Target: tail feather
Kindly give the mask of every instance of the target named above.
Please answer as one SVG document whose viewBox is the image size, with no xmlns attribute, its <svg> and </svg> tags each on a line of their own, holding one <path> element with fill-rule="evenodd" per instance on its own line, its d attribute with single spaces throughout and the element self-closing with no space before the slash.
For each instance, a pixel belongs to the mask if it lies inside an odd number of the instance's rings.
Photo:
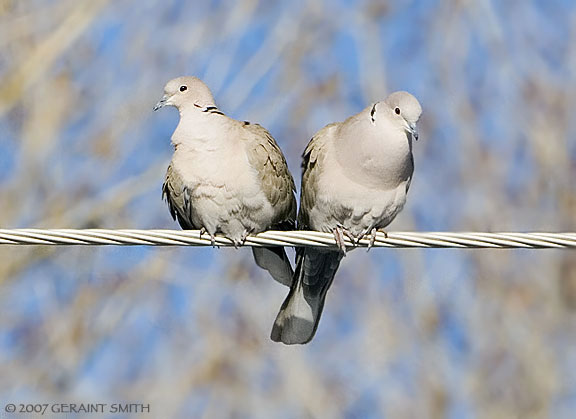
<svg viewBox="0 0 576 419">
<path fill-rule="evenodd" d="M 297 254 L 297 264 L 290 292 L 285 300 L 275 321 L 271 334 L 271 339 L 277 342 L 282 342 L 286 344 L 304 344 L 310 341 L 314 336 L 319 323 L 327 292 L 332 282 L 343 256 L 341 252 L 328 251 L 309 248 L 299 248 Z"/>
<path fill-rule="evenodd" d="M 287 286 L 291 286 L 294 273 L 290 262 L 284 248 L 282 247 L 252 247 L 253 254 L 256 264 L 261 268 L 267 270 L 276 281 Z"/>
</svg>

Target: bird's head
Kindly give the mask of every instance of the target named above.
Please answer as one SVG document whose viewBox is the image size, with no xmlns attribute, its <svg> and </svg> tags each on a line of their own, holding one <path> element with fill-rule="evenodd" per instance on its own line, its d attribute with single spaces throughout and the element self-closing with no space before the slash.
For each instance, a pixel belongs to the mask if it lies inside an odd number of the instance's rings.
<svg viewBox="0 0 576 419">
<path fill-rule="evenodd" d="M 205 108 L 209 106 L 214 106 L 214 99 L 209 89 L 199 78 L 191 76 L 183 76 L 171 80 L 165 85 L 163 98 L 154 106 L 154 111 L 166 106 L 173 106 L 181 110 L 189 106 L 194 106 L 198 108 Z"/>
<path fill-rule="evenodd" d="M 415 140 L 418 140 L 418 133 L 416 125 L 421 115 L 422 111 L 421 105 L 415 97 L 409 93 L 404 91 L 399 91 L 391 94 L 382 102 L 387 105 L 389 114 L 391 114 L 392 119 L 398 121 L 406 131 L 410 133 Z"/>
</svg>

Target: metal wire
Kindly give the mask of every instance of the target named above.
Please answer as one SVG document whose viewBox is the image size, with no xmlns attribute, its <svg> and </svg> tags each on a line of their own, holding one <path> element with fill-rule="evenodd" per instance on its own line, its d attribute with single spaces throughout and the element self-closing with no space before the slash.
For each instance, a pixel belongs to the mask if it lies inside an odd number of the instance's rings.
<svg viewBox="0 0 576 419">
<path fill-rule="evenodd" d="M 0 229 L 0 245 L 135 245 L 158 246 L 209 246 L 213 244 L 207 233 L 201 236 L 199 230 L 137 230 L 123 229 L 119 230 L 101 229 Z M 378 232 L 373 247 L 402 248 L 520 248 L 535 249 L 554 248 L 558 249 L 569 248 L 576 248 L 576 233 L 551 233 L 541 232 L 521 233 L 513 232 L 493 233 L 471 232 L 398 232 L 385 234 Z M 244 246 L 302 246 L 335 247 L 336 243 L 333 234 L 314 231 L 268 231 L 247 237 Z M 217 246 L 234 246 L 233 241 L 218 235 L 213 243 Z M 346 237 L 346 245 L 352 247 L 367 247 L 370 238 L 366 237 L 354 244 Z"/>
</svg>

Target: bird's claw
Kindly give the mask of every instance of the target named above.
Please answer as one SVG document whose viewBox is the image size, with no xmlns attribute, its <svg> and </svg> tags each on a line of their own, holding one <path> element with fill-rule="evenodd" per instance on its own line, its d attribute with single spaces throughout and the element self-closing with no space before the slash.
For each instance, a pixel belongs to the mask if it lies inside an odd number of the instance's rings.
<svg viewBox="0 0 576 419">
<path fill-rule="evenodd" d="M 379 231 L 383 233 L 386 239 L 387 238 L 388 238 L 387 232 L 383 230 L 379 230 L 375 227 L 371 229 L 370 234 L 369 241 L 368 245 L 367 250 L 368 251 L 372 248 L 375 242 L 377 233 Z"/>
<path fill-rule="evenodd" d="M 210 239 L 211 243 L 211 246 L 214 248 L 218 247 L 216 244 L 216 239 L 215 235 L 208 233 L 208 232 L 205 227 L 202 227 L 199 232 L 199 237 L 202 238 L 202 235 L 205 234 L 209 234 Z"/>
<path fill-rule="evenodd" d="M 356 238 L 345 228 L 341 225 L 338 225 L 333 231 L 336 243 L 338 247 L 343 254 L 346 254 L 346 247 L 345 240 L 344 236 L 348 237 L 354 245 L 358 244 Z"/>
<path fill-rule="evenodd" d="M 250 233 L 249 231 L 245 230 L 239 240 L 233 240 L 233 244 L 236 249 L 240 246 L 244 245 L 246 240 Z"/>
</svg>

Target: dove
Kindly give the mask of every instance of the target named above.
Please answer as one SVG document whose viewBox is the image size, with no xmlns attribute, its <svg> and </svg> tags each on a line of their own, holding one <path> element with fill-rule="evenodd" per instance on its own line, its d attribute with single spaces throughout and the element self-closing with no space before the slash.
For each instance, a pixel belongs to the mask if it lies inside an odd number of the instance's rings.
<svg viewBox="0 0 576 419">
<path fill-rule="evenodd" d="M 290 291 L 282 306 L 273 326 L 271 340 L 287 344 L 306 344 L 313 338 L 317 329 L 327 293 L 342 259 L 346 252 L 345 235 L 355 243 L 367 234 L 371 235 L 369 247 L 375 242 L 376 232 L 390 224 L 404 206 L 414 170 L 412 144 L 418 137 L 416 126 L 422 111 L 419 101 L 409 93 L 401 91 L 390 94 L 385 100 L 372 105 L 342 122 L 329 124 L 314 135 L 303 153 L 300 207 L 298 215 L 298 228 L 302 230 L 314 230 L 333 233 L 339 250 L 308 247 L 297 247 L 295 272 Z"/>
<path fill-rule="evenodd" d="M 270 229 L 285 230 L 295 228 L 296 209 L 295 186 L 282 151 L 270 133 L 260 125 L 238 121 L 227 116 L 216 105 L 211 91 L 199 78 L 186 76 L 172 79 L 165 85 L 163 98 L 155 105 L 154 111 L 166 106 L 176 107 L 180 115 L 180 120 L 171 138 L 174 152 L 168 168 L 162 190 L 172 216 L 183 229 L 200 229 L 201 234 L 208 234 L 214 244 L 215 234 L 220 233 L 232 240 L 235 246 L 241 245 L 249 234 L 261 232 Z M 292 267 L 283 247 L 252 247 L 255 260 L 258 266 L 268 271 L 275 280 L 289 287 L 293 276 Z"/>
</svg>

